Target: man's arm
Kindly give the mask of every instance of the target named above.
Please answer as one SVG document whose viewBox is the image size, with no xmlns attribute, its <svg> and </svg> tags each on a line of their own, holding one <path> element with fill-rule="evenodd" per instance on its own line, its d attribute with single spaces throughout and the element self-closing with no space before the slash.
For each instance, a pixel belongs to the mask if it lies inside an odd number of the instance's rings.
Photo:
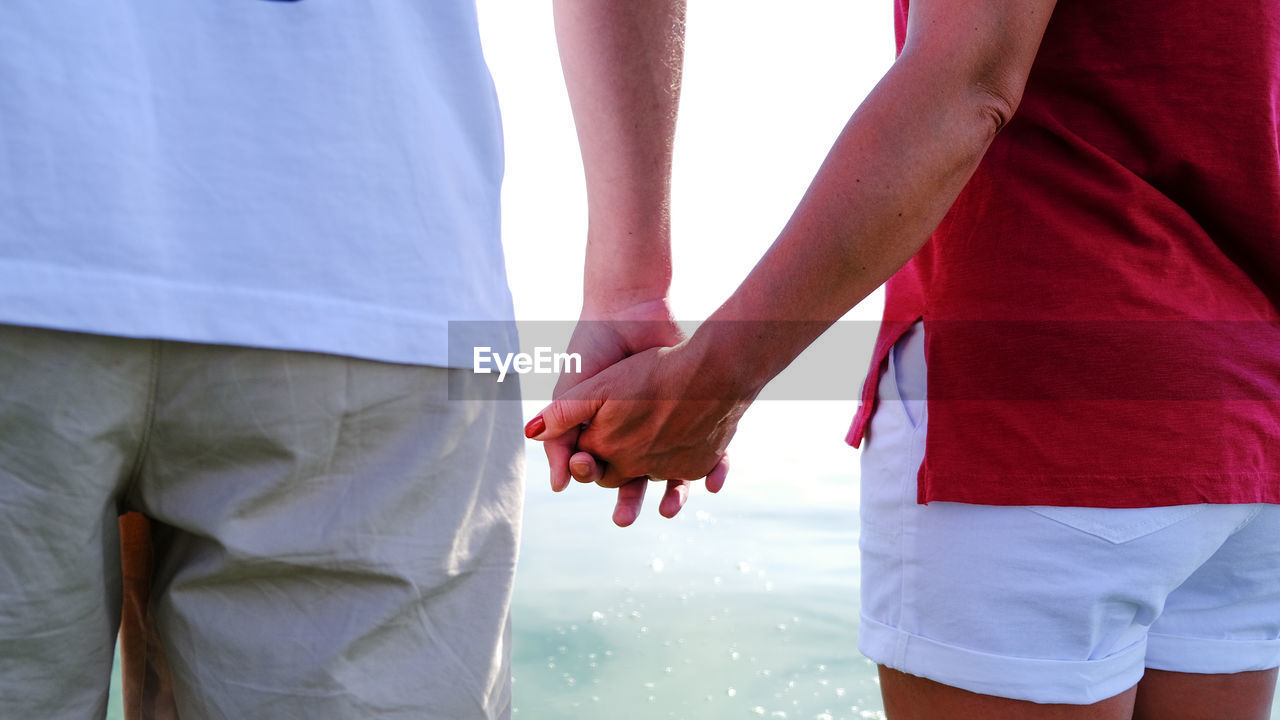
<svg viewBox="0 0 1280 720">
<path fill-rule="evenodd" d="M 583 160 L 588 202 L 588 244 L 584 283 L 584 306 L 603 312 L 665 299 L 671 279 L 669 202 L 673 143 L 683 58 L 684 0 L 554 0 L 557 41 Z"/>
<path fill-rule="evenodd" d="M 584 357 L 583 373 L 563 376 L 555 389 L 557 397 L 577 383 L 628 356 L 656 346 L 672 346 L 683 340 L 671 317 L 666 299 L 671 277 L 669 204 L 672 154 L 683 54 L 685 0 L 554 0 L 555 26 L 565 79 L 580 144 L 587 187 L 588 239 L 584 277 L 584 306 L 568 350 Z M 596 462 L 587 454 L 574 455 L 577 433 L 573 429 L 546 445 L 553 490 L 568 486 L 570 461 L 587 468 L 577 475 L 594 473 Z M 688 495 L 686 483 L 670 483 L 661 510 L 665 516 L 675 515 Z M 641 479 L 620 494 L 638 500 L 648 483 Z M 621 524 L 629 524 L 635 514 L 629 511 L 614 517 Z"/>
<path fill-rule="evenodd" d="M 903 265 L 928 239 L 976 168 L 987 148 L 1017 107 L 1055 0 L 914 0 L 905 45 L 899 58 L 846 125 L 786 228 L 738 289 L 687 342 L 669 350 L 650 350 L 602 373 L 543 412 L 546 438 L 596 415 L 578 444 L 612 463 L 601 484 L 618 485 L 622 476 L 647 473 L 680 478 L 699 477 L 711 468 L 745 408 L 760 390 L 824 330 Z M 606 403 L 610 396 L 654 398 L 648 404 Z M 705 399 L 698 404 L 677 400 L 690 397 Z"/>
</svg>

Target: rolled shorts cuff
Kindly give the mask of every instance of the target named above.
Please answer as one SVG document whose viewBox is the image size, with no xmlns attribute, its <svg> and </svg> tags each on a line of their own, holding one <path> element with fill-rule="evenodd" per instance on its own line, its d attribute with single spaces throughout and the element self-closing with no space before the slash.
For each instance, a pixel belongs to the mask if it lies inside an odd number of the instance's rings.
<svg viewBox="0 0 1280 720">
<path fill-rule="evenodd" d="M 1039 703 L 1087 705 L 1124 693 L 1142 678 L 1147 650 L 1145 642 L 1138 642 L 1106 658 L 1080 661 L 1001 656 L 948 645 L 889 626 L 863 615 L 860 619 L 858 649 L 874 662 L 905 673 L 976 693 Z"/>
<path fill-rule="evenodd" d="M 1280 639 L 1250 640 L 1213 639 L 1168 635 L 1150 632 L 1148 636 L 1148 648 L 1145 664 L 1149 669 L 1201 674 L 1232 674 L 1242 672 L 1265 670 L 1280 667 Z"/>
</svg>

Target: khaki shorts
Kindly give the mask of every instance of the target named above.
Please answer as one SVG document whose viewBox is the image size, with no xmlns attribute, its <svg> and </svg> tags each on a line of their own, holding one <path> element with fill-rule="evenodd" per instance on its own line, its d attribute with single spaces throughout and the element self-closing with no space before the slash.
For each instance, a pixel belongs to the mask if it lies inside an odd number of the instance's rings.
<svg viewBox="0 0 1280 720">
<path fill-rule="evenodd" d="M 166 657 L 178 713 L 184 718 L 501 718 L 510 715 L 509 610 L 521 508 L 522 440 L 518 401 L 448 400 L 448 385 L 474 381 L 468 370 L 387 364 L 328 355 L 118 338 L 0 325 L 0 719 L 104 717 L 120 604 L 119 511 L 136 509 L 151 517 L 154 570 L 147 627 Z"/>
</svg>

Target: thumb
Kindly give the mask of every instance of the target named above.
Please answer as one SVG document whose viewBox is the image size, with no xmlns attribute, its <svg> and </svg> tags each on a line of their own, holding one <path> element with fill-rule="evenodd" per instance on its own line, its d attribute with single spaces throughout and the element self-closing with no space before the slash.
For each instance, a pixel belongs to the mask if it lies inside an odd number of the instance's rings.
<svg viewBox="0 0 1280 720">
<path fill-rule="evenodd" d="M 597 384 L 589 380 L 572 388 L 537 414 L 525 427 L 526 438 L 543 441 L 558 437 L 590 420 L 604 404 L 604 396 L 595 391 Z"/>
</svg>

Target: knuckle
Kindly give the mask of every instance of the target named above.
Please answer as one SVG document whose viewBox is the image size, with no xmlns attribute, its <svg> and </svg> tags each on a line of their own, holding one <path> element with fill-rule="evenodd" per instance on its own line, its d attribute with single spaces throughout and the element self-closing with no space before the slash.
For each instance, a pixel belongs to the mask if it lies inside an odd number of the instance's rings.
<svg viewBox="0 0 1280 720">
<path fill-rule="evenodd" d="M 545 417 L 549 420 L 552 426 L 562 428 L 568 428 L 571 424 L 570 420 L 571 416 L 571 401 L 553 403 L 545 413 Z"/>
</svg>

